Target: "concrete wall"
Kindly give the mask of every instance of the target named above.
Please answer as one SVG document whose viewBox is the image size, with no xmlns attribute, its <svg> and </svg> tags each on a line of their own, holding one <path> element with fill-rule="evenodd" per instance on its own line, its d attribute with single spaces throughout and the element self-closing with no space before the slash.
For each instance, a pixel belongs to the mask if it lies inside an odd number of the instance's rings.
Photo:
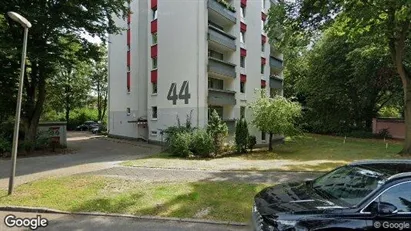
<svg viewBox="0 0 411 231">
<path fill-rule="evenodd" d="M 405 127 L 404 120 L 398 119 L 390 119 L 378 118 L 374 118 L 373 121 L 373 133 L 377 135 L 380 131 L 384 129 L 388 129 L 388 131 L 392 137 L 392 138 L 399 139 L 404 139 L 405 137 Z"/>
</svg>

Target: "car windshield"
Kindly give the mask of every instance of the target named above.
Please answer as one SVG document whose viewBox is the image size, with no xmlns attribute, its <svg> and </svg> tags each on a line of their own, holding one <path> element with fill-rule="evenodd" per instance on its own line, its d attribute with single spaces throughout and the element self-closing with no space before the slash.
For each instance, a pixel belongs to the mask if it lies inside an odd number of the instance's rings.
<svg viewBox="0 0 411 231">
<path fill-rule="evenodd" d="M 356 166 L 346 166 L 337 169 L 321 177 L 316 179 L 313 183 L 313 188 L 320 194 L 325 195 L 334 199 L 338 201 L 339 200 L 352 206 L 357 204 L 365 197 L 373 191 L 380 187 L 385 180 L 387 176 L 380 172 Z"/>
</svg>

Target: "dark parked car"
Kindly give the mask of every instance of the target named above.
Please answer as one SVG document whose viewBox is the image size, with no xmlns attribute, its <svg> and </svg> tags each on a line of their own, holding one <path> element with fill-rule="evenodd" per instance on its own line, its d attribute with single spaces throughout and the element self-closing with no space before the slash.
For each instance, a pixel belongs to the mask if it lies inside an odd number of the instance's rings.
<svg viewBox="0 0 411 231">
<path fill-rule="evenodd" d="M 309 180 L 305 182 L 281 184 L 264 189 L 255 196 L 255 202 L 252 209 L 252 224 L 254 230 L 273 231 L 287 231 L 330 230 L 411 230 L 411 160 L 376 160 L 374 161 L 365 161 L 353 163 L 336 169 L 314 180 Z"/>
<path fill-rule="evenodd" d="M 90 130 L 95 127 L 97 127 L 100 125 L 97 122 L 93 121 L 87 121 L 82 124 L 78 126 L 77 126 L 76 130 L 81 131 L 86 131 Z"/>
</svg>

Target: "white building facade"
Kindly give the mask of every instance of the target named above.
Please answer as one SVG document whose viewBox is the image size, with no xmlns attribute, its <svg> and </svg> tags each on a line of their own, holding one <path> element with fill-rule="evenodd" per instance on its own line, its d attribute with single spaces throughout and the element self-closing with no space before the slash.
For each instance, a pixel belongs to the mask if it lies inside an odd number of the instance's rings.
<svg viewBox="0 0 411 231">
<path fill-rule="evenodd" d="M 127 20 L 117 19 L 116 23 L 127 30 L 118 35 L 109 35 L 109 134 L 113 136 L 140 139 L 156 142 L 163 142 L 162 130 L 177 124 L 177 115 L 184 124 L 187 115 L 192 115 L 192 125 L 196 127 L 206 127 L 210 110 L 215 109 L 228 126 L 230 133 L 234 135 L 236 119 L 244 117 L 250 122 L 252 114 L 246 106 L 255 100 L 255 89 L 267 88 L 268 94 L 282 94 L 283 76 L 283 57 L 270 46 L 263 28 L 271 4 L 275 4 L 274 0 L 140 0 L 130 2 L 131 13 Z M 268 142 L 268 136 L 249 125 L 251 134 L 256 136 L 259 144 Z"/>
</svg>

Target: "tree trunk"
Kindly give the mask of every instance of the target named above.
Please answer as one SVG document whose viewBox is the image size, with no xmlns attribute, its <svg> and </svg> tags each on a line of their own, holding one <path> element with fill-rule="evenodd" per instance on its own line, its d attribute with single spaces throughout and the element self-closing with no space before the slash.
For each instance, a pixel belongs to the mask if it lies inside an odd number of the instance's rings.
<svg viewBox="0 0 411 231">
<path fill-rule="evenodd" d="M 398 154 L 406 155 L 410 155 L 411 153 L 411 84 L 407 83 L 404 87 L 404 113 L 405 119 L 404 117 L 405 127 L 405 138 L 402 151 Z"/>
<path fill-rule="evenodd" d="M 272 151 L 273 149 L 272 145 L 273 133 L 269 133 L 269 151 Z"/>
<path fill-rule="evenodd" d="M 97 81 L 97 102 L 98 116 L 98 120 L 101 121 L 102 121 L 102 98 L 100 88 L 100 81 Z"/>
<path fill-rule="evenodd" d="M 107 96 L 106 92 L 104 98 L 103 102 L 103 106 L 102 119 L 101 119 L 103 122 L 106 113 L 107 107 Z"/>
</svg>

